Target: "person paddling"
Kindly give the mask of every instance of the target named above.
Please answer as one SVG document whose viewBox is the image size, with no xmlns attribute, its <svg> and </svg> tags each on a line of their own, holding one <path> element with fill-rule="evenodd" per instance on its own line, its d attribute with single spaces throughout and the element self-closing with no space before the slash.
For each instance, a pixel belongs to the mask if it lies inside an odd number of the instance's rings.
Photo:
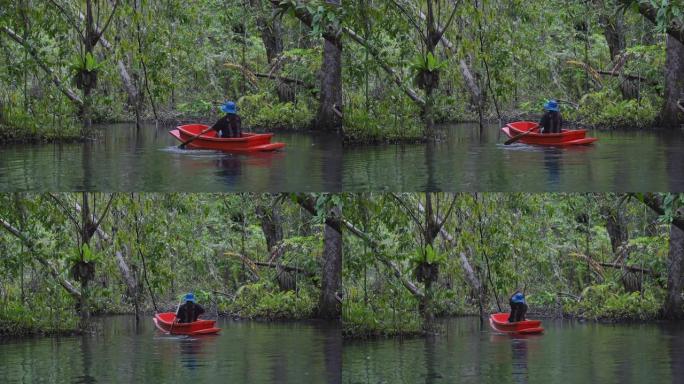
<svg viewBox="0 0 684 384">
<path fill-rule="evenodd" d="M 541 129 L 541 133 L 561 133 L 561 127 L 563 122 L 558 103 L 556 100 L 549 100 L 544 104 L 544 108 L 545 112 L 540 121 L 539 120 L 539 125 Z"/>
<path fill-rule="evenodd" d="M 508 319 L 508 322 L 516 322 L 525 320 L 525 315 L 527 311 L 527 305 L 525 301 L 525 297 L 523 293 L 518 289 L 511 297 L 509 301 L 511 308 L 511 312 Z"/>
<path fill-rule="evenodd" d="M 200 315 L 204 313 L 205 311 L 200 305 L 195 302 L 195 298 L 193 293 L 187 293 L 185 296 L 185 303 L 179 307 L 176 314 L 176 318 L 179 323 L 189 323 L 197 321 Z"/>
<path fill-rule="evenodd" d="M 223 138 L 238 138 L 242 136 L 241 129 L 241 121 L 240 116 L 236 114 L 237 109 L 236 104 L 232 101 L 228 101 L 220 106 L 220 110 L 227 114 L 221 118 L 212 126 L 212 130 L 218 131 L 217 136 Z"/>
</svg>

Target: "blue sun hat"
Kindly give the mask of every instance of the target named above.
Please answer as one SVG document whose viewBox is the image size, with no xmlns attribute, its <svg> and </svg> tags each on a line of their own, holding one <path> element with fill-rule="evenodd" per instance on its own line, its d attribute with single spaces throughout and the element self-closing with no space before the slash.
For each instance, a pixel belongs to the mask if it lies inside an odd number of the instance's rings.
<svg viewBox="0 0 684 384">
<path fill-rule="evenodd" d="M 525 303 L 525 299 L 523 294 L 519 292 L 518 292 L 514 295 L 513 296 L 511 301 L 514 303 Z"/>
<path fill-rule="evenodd" d="M 552 99 L 552 100 L 547 101 L 544 105 L 544 109 L 548 111 L 559 111 L 559 107 L 557 101 Z"/>
<path fill-rule="evenodd" d="M 185 301 L 187 302 L 189 301 L 194 303 L 195 301 L 195 297 L 193 293 L 187 293 L 185 296 Z"/>
<path fill-rule="evenodd" d="M 236 106 L 235 102 L 231 101 L 227 101 L 222 105 L 220 106 L 220 110 L 225 113 L 229 113 L 234 114 L 236 113 Z"/>
</svg>

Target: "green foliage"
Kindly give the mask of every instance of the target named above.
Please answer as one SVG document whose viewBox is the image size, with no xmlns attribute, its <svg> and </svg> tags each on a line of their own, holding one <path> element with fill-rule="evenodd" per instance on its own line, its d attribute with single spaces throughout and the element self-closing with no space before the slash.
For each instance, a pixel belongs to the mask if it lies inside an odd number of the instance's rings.
<svg viewBox="0 0 684 384">
<path fill-rule="evenodd" d="M 211 115 L 215 113 L 216 108 L 212 102 L 206 100 L 200 99 L 196 99 L 185 103 L 181 103 L 177 106 L 179 111 L 186 115 L 193 116 L 202 116 Z"/>
<path fill-rule="evenodd" d="M 69 68 L 74 74 L 85 71 L 86 72 L 95 72 L 104 67 L 104 62 L 98 62 L 91 52 L 87 52 L 83 57 L 75 55 Z"/>
<path fill-rule="evenodd" d="M 421 320 L 417 313 L 413 312 L 406 312 L 392 308 L 375 308 L 356 302 L 348 302 L 343 309 L 343 327 L 342 331 L 343 337 L 352 338 L 364 338 L 385 337 L 399 335 L 418 334 L 421 330 Z"/>
<path fill-rule="evenodd" d="M 370 248 L 367 243 L 348 236 L 345 240 L 345 335 L 350 337 L 401 332 L 393 330 L 406 325 L 391 323 L 389 319 L 420 318 L 420 302 L 397 277 L 397 272 L 387 267 L 384 261 L 390 259 L 404 279 L 411 281 L 419 290 L 424 290 L 422 280 L 413 273 L 417 265 L 423 264 L 427 258 L 439 263 L 439 278 L 432 283 L 430 305 L 433 313 L 440 316 L 476 314 L 481 310 L 479 299 L 463 264 L 463 258 L 486 291 L 481 304 L 483 313 L 498 311 L 496 296 L 507 311 L 507 297 L 517 288 L 525 289 L 531 312 L 556 314 L 560 311 L 572 316 L 606 320 L 650 320 L 657 317 L 665 296 L 668 250 L 668 224 L 666 215 L 655 215 L 640 201 L 618 194 L 458 194 L 452 216 L 443 229 L 454 238 L 448 242 L 439 236 L 433 241 L 434 252 L 423 250 L 422 229 L 416 224 L 424 215 L 416 207 L 419 202 L 426 203 L 422 194 L 404 194 L 392 197 L 382 194 L 361 195 L 345 205 L 345 216 L 379 244 L 377 248 Z M 643 275 L 618 268 L 601 267 L 598 263 L 612 263 L 616 259 L 606 224 L 610 216 L 618 216 L 630 239 L 619 248 L 627 251 L 624 264 L 652 271 Z M 679 194 L 655 195 L 675 208 L 681 205 Z M 442 215 L 447 208 L 448 196 L 433 194 L 433 205 L 437 200 Z M 628 293 L 626 286 L 637 286 L 636 293 Z"/>
<path fill-rule="evenodd" d="M 14 301 L 4 302 L 0 309 L 0 335 L 60 334 L 63 333 L 69 333 L 76 329 L 77 318 L 70 310 L 60 305 L 61 298 L 56 300 L 56 296 L 61 294 L 56 286 L 50 289 L 31 293 L 28 299 L 32 301 L 27 305 Z"/>
<path fill-rule="evenodd" d="M 595 285 L 587 287 L 583 290 L 581 300 L 577 302 L 573 301 L 566 303 L 564 310 L 576 316 L 599 320 L 630 320 L 634 319 L 641 320 L 650 320 L 656 318 L 661 307 L 660 302 L 663 298 L 658 298 L 653 292 L 649 291 L 644 292 L 643 295 L 639 292 L 624 292 L 614 283 L 610 282 L 605 284 Z"/>
<path fill-rule="evenodd" d="M 410 68 L 417 73 L 426 72 L 434 72 L 447 67 L 448 62 L 437 58 L 430 52 L 425 55 L 421 54 L 416 56 L 412 62 Z"/>
<path fill-rule="evenodd" d="M 71 113 L 71 109 L 67 105 L 61 103 L 53 104 L 54 98 L 51 96 L 44 100 L 37 101 L 33 107 L 33 111 L 28 111 L 23 108 L 11 105 L 0 105 L 0 142 L 10 141 L 14 142 L 59 141 L 63 141 L 76 140 L 80 139 L 80 128 L 77 122 L 70 118 L 64 118 L 57 114 L 66 113 Z M 51 113 L 47 114 L 33 112 L 47 108 L 51 104 Z"/>
<path fill-rule="evenodd" d="M 31 249 L 4 226 L 0 225 L 0 314 L 3 332 L 14 333 L 72 329 L 79 314 L 75 308 L 74 299 L 49 272 L 49 267 L 80 291 L 84 288 L 72 274 L 72 266 L 83 260 L 95 266 L 93 279 L 88 283 L 85 307 L 91 314 L 132 313 L 136 306 L 142 311 L 173 310 L 186 292 L 194 292 L 199 301 L 211 310 L 246 318 L 299 319 L 314 317 L 318 302 L 321 269 L 322 227 L 314 218 L 301 215 L 299 206 L 277 196 L 249 194 L 151 194 L 115 195 L 107 215 L 101 216 L 109 200 L 109 194 L 87 194 L 90 208 L 99 218 L 105 238 L 95 235 L 88 245 L 79 245 L 80 231 L 73 221 L 79 222 L 81 215 L 74 207 L 83 204 L 83 194 L 30 195 L 23 194 L 0 194 L 0 218 L 36 243 Z M 285 251 L 277 262 L 301 271 L 291 276 L 293 290 L 281 291 L 276 268 L 254 267 L 257 271 L 249 272 L 244 261 L 235 255 L 244 255 L 245 259 L 268 262 L 271 250 L 267 250 L 257 206 L 270 210 L 277 208 L 282 216 L 283 238 L 281 245 Z M 331 195 L 314 196 L 315 200 L 343 205 L 346 197 Z M 122 271 L 122 261 L 134 280 L 133 292 Z M 3 314 L 2 307 L 11 304 L 12 311 Z M 29 314 L 37 320 L 23 319 Z M 253 284 L 255 274 L 260 280 Z"/>
<path fill-rule="evenodd" d="M 272 96 L 266 93 L 258 93 L 244 96 L 239 99 L 240 112 L 243 117 L 244 122 L 246 126 L 291 129 L 305 129 L 310 127 L 313 120 L 314 116 L 306 103 L 300 102 L 296 103 L 288 102 L 283 103 L 275 101 Z"/>
<path fill-rule="evenodd" d="M 235 299 L 225 307 L 226 311 L 234 315 L 244 318 L 279 319 L 305 319 L 313 316 L 316 305 L 314 293 L 310 288 L 299 289 L 297 292 L 293 291 L 278 291 L 269 283 L 259 282 L 242 286 L 237 290 Z"/>
<path fill-rule="evenodd" d="M 361 108 L 355 108 L 351 107 L 346 110 L 344 116 L 344 127 L 345 141 L 350 143 L 361 142 L 368 143 L 420 141 L 424 139 L 422 122 L 413 114 L 415 110 L 401 101 L 398 97 L 393 97 L 376 104 L 371 111 Z M 393 101 L 400 103 L 398 107 L 405 106 L 407 109 L 393 110 L 397 106 L 392 104 Z"/>
<path fill-rule="evenodd" d="M 599 91 L 587 94 L 581 99 L 579 109 L 575 112 L 568 113 L 568 118 L 585 122 L 594 126 L 605 127 L 628 128 L 636 127 L 640 128 L 652 126 L 659 114 L 658 100 L 652 100 L 648 98 L 641 99 L 640 101 L 635 99 L 627 100 L 622 99 L 619 95 L 609 89 Z"/>
</svg>

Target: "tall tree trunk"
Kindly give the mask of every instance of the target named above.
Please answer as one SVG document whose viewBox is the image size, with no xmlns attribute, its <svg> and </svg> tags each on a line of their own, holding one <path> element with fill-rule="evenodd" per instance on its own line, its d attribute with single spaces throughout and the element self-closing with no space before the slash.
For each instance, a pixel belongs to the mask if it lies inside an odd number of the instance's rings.
<svg viewBox="0 0 684 384">
<path fill-rule="evenodd" d="M 662 124 L 667 127 L 677 128 L 684 124 L 684 44 L 671 36 L 667 35 L 666 52 L 665 79 L 665 103 L 661 113 L 662 119 Z"/>
<path fill-rule="evenodd" d="M 641 280 L 635 272 L 625 268 L 625 263 L 629 257 L 630 250 L 627 246 L 629 238 L 629 234 L 625 217 L 620 207 L 614 207 L 607 205 L 601 207 L 601 212 L 606 221 L 606 229 L 608 233 L 614 258 L 617 264 L 622 266 L 623 273 L 620 279 L 626 292 L 634 292 L 641 291 L 642 287 Z"/>
<path fill-rule="evenodd" d="M 269 3 L 268 11 L 264 10 L 261 5 L 261 0 L 250 0 L 250 4 L 257 14 L 256 19 L 256 24 L 259 31 L 266 51 L 267 61 L 271 66 L 274 65 L 274 61 L 279 57 L 283 50 L 282 25 L 280 18 L 273 18 L 269 16 L 269 11 L 275 10 L 275 5 Z M 294 95 L 290 85 L 281 81 L 277 81 L 277 91 L 280 102 L 294 101 Z"/>
<path fill-rule="evenodd" d="M 319 301 L 319 317 L 325 319 L 339 319 L 341 314 L 341 304 L 338 298 L 338 294 L 341 288 L 342 254 L 342 241 L 341 224 L 339 221 L 341 214 L 341 207 L 337 206 L 333 208 L 328 216 L 335 224 L 331 225 L 326 224 L 324 230 L 324 244 L 322 277 L 321 284 L 321 291 Z"/>
<path fill-rule="evenodd" d="M 276 262 L 277 280 L 280 291 L 294 290 L 296 287 L 296 281 L 291 272 L 288 272 L 282 265 L 280 261 L 285 252 L 285 248 L 282 245 L 283 236 L 282 219 L 280 205 L 257 205 L 256 212 L 267 244 L 268 252 L 270 256 L 269 262 Z"/>
<path fill-rule="evenodd" d="M 606 221 L 606 229 L 610 238 L 612 251 L 616 257 L 620 247 L 628 241 L 628 234 L 623 213 L 620 209 L 607 206 L 602 206 L 601 212 Z"/>
<path fill-rule="evenodd" d="M 341 75 L 342 61 L 342 45 L 341 38 L 337 37 L 334 42 L 328 39 L 324 39 L 323 63 L 322 61 L 320 84 L 320 102 L 316 120 L 317 128 L 330 131 L 340 131 L 342 127 L 342 119 L 339 114 L 342 108 L 342 79 Z"/>
<path fill-rule="evenodd" d="M 668 266 L 667 297 L 663 309 L 663 317 L 669 319 L 684 319 L 684 311 L 682 307 L 682 289 L 684 286 L 684 231 L 675 225 L 671 225 L 670 232 Z"/>
<path fill-rule="evenodd" d="M 82 76 L 83 88 L 83 106 L 82 111 L 83 123 L 82 136 L 89 136 L 92 124 L 91 111 L 91 94 L 94 87 L 91 80 L 90 72 L 85 72 L 85 68 L 81 68 L 82 74 L 88 73 L 84 80 Z M 86 12 L 84 46 L 84 54 L 94 56 L 94 50 L 96 42 L 96 32 L 94 26 L 93 12 L 91 0 L 86 0 Z"/>
<path fill-rule="evenodd" d="M 609 49 L 611 61 L 614 62 L 622 53 L 626 47 L 624 19 L 622 12 L 612 14 L 603 13 L 599 15 L 599 20 L 603 28 L 603 33 Z M 626 78 L 622 78 L 620 84 L 620 88 L 623 98 L 628 99 L 639 98 L 638 87 L 633 80 Z"/>
<path fill-rule="evenodd" d="M 420 309 L 422 313 L 424 322 L 424 328 L 431 331 L 434 320 L 434 316 L 432 300 L 432 284 L 438 279 L 438 265 L 429 264 L 426 259 L 421 265 L 423 278 L 422 279 L 425 287 L 423 299 L 420 305 Z M 434 249 L 434 241 L 439 232 L 434 213 L 433 212 L 432 195 L 429 191 L 425 197 L 425 208 L 424 213 L 425 219 L 424 236 L 424 247 L 427 248 L 428 246 Z M 427 252 L 425 248 L 424 255 L 426 258 Z M 428 101 L 426 104 L 430 104 Z"/>
</svg>

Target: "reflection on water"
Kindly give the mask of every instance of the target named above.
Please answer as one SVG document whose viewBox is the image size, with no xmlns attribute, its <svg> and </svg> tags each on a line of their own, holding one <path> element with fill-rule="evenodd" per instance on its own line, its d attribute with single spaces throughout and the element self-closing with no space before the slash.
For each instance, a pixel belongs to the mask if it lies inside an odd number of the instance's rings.
<svg viewBox="0 0 684 384">
<path fill-rule="evenodd" d="M 445 332 L 433 338 L 403 340 L 387 339 L 368 341 L 346 341 L 343 352 L 343 384 L 373 383 L 582 383 L 684 383 L 684 329 L 681 324 L 665 325 L 614 325 L 586 324 L 549 320 L 544 321 L 545 334 L 539 335 L 514 336 L 493 334 L 487 326 L 481 326 L 477 318 L 460 318 L 444 321 Z"/>
<path fill-rule="evenodd" d="M 178 149 L 176 140 L 168 134 L 170 127 L 145 126 L 138 130 L 132 124 L 113 124 L 99 127 L 102 137 L 97 140 L 83 143 L 0 145 L 0 191 L 74 191 L 78 190 L 113 191 L 266 191 L 271 192 L 294 191 L 341 191 L 341 137 L 318 132 L 294 133 L 277 133 L 273 140 L 286 142 L 284 151 L 249 154 L 237 154 L 187 149 Z"/>
<path fill-rule="evenodd" d="M 527 340 L 523 338 L 517 338 L 510 341 L 511 350 L 512 374 L 513 383 L 528 383 L 527 346 Z"/>
<path fill-rule="evenodd" d="M 201 337 L 197 338 L 189 337 L 179 340 L 180 352 L 181 355 L 180 360 L 182 365 L 188 369 L 193 370 L 199 367 L 206 366 L 203 362 L 204 360 L 202 357 L 203 352 L 202 351 L 203 343 L 208 343 L 215 339 L 215 334 L 208 337 Z"/>
<path fill-rule="evenodd" d="M 441 190 L 446 191 L 628 191 L 684 190 L 684 134 L 680 131 L 661 131 L 613 132 L 589 131 L 590 135 L 600 138 L 594 145 L 559 148 L 531 146 L 519 142 L 506 146 L 498 126 L 490 125 L 481 131 L 477 124 L 456 124 L 443 127 L 446 137 L 441 141 L 423 144 L 344 147 L 343 187 L 345 191 L 376 191 L 380 190 L 405 191 Z"/>
<path fill-rule="evenodd" d="M 157 331 L 150 320 L 141 322 L 137 332 L 133 316 L 119 316 L 102 319 L 102 333 L 80 337 L 20 339 L 0 339 L 0 375 L 3 383 L 176 383 L 304 383 L 341 383 L 342 349 L 339 329 L 331 325 L 314 323 L 262 323 L 219 320 L 216 325 L 222 328 L 222 334 L 197 337 L 163 335 Z"/>
</svg>

